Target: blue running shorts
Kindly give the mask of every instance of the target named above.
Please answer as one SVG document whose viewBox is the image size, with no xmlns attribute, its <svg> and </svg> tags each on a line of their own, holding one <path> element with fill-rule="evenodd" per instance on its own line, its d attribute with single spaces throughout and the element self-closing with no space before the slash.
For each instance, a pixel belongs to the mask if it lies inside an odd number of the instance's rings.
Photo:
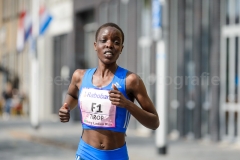
<svg viewBox="0 0 240 160">
<path fill-rule="evenodd" d="M 82 138 L 81 137 L 80 142 L 78 146 L 78 149 L 76 153 L 76 160 L 129 160 L 128 153 L 126 145 L 126 143 L 120 148 L 119 148 L 112 150 L 101 150 L 93 147 L 88 144 L 82 140 Z"/>
</svg>

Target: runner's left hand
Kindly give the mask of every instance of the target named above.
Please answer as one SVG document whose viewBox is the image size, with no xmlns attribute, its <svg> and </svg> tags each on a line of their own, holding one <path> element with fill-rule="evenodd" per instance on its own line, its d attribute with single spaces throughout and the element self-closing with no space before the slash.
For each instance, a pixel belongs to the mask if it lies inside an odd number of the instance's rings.
<svg viewBox="0 0 240 160">
<path fill-rule="evenodd" d="M 113 83 L 112 87 L 113 89 L 109 91 L 109 94 L 110 100 L 112 103 L 112 104 L 117 106 L 126 108 L 126 105 L 127 107 L 130 101 L 124 97 L 124 96 L 117 88 Z"/>
</svg>

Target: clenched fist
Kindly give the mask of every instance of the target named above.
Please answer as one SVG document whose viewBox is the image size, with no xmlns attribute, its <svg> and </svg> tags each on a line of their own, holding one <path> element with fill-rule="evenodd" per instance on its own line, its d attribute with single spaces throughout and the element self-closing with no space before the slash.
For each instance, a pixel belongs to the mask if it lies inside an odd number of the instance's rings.
<svg viewBox="0 0 240 160">
<path fill-rule="evenodd" d="M 59 110 L 59 115 L 60 121 L 64 123 L 69 121 L 70 117 L 70 110 L 67 104 L 68 103 L 64 103 L 64 104 Z"/>
</svg>

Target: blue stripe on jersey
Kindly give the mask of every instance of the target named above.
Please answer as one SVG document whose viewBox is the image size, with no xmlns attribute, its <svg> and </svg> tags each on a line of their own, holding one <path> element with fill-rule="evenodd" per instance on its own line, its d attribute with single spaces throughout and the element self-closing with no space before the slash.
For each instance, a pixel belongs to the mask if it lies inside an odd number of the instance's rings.
<svg viewBox="0 0 240 160">
<path fill-rule="evenodd" d="M 129 114 L 128 113 L 128 118 L 126 128 L 127 128 L 129 123 L 131 114 L 128 112 Z"/>
</svg>

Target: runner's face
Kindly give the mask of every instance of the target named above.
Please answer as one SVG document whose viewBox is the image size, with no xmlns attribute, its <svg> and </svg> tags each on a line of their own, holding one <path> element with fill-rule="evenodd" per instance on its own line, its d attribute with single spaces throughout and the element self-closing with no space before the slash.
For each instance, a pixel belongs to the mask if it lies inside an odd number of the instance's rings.
<svg viewBox="0 0 240 160">
<path fill-rule="evenodd" d="M 99 60 L 105 64 L 110 64 L 116 62 L 118 58 L 121 53 L 123 48 L 122 41 L 122 35 L 120 31 L 114 27 L 109 27 L 111 26 L 103 28 L 99 31 L 99 32 L 96 43 L 95 41 L 94 43 L 94 47 L 97 52 L 98 56 Z"/>
</svg>

